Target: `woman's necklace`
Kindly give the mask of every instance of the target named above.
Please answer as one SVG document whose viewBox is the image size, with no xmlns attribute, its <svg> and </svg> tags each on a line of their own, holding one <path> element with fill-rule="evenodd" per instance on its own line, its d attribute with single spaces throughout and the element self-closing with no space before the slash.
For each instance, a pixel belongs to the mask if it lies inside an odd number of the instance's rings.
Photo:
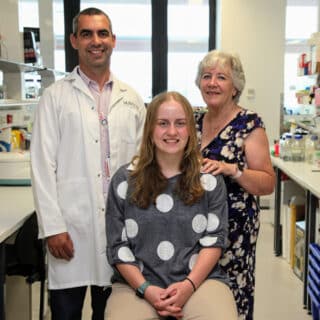
<svg viewBox="0 0 320 320">
<path fill-rule="evenodd" d="M 205 116 L 204 118 L 203 129 L 203 133 L 206 135 L 214 135 L 218 133 L 225 125 L 225 121 L 220 121 L 220 120 L 209 116 Z"/>
</svg>

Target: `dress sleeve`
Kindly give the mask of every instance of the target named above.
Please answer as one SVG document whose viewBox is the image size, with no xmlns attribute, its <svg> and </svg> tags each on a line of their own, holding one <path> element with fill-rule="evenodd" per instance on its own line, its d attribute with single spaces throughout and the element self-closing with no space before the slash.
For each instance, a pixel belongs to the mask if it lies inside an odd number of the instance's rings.
<svg viewBox="0 0 320 320">
<path fill-rule="evenodd" d="M 247 122 L 247 126 L 248 132 L 250 132 L 255 129 L 257 128 L 261 128 L 265 129 L 265 125 L 261 117 L 256 113 L 251 111 L 247 111 L 246 114 Z"/>
<path fill-rule="evenodd" d="M 107 245 L 107 257 L 110 265 L 113 266 L 119 263 L 127 263 L 137 265 L 136 259 L 130 247 L 126 231 L 125 209 L 128 201 L 128 176 L 126 166 L 120 168 L 113 176 L 110 183 L 106 209 L 106 223 Z"/>
<path fill-rule="evenodd" d="M 225 248 L 227 247 L 228 231 L 228 212 L 227 195 L 225 183 L 222 175 L 214 176 L 210 174 L 205 174 L 200 178 L 203 183 L 206 193 L 206 198 L 208 202 L 207 222 L 207 226 L 203 236 L 199 241 L 202 247 L 216 247 Z"/>
</svg>

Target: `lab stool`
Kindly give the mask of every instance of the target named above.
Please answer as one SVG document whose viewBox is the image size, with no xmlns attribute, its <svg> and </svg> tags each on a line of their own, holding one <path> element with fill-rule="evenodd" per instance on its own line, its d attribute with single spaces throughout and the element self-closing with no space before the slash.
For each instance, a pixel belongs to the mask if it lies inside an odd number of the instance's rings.
<svg viewBox="0 0 320 320">
<path fill-rule="evenodd" d="M 40 281 L 40 289 L 39 320 L 44 320 L 44 304 L 45 290 L 46 272 L 45 253 L 43 241 L 38 238 L 38 227 L 36 213 L 34 212 L 24 223 L 15 236 L 12 244 L 6 243 L 5 247 L 6 257 L 6 274 L 9 276 L 20 276 L 25 277 L 26 282 L 29 286 L 29 297 L 32 293 L 31 285 L 36 281 Z M 29 306 L 30 313 L 33 306 Z M 32 313 L 28 318 L 32 319 Z"/>
</svg>

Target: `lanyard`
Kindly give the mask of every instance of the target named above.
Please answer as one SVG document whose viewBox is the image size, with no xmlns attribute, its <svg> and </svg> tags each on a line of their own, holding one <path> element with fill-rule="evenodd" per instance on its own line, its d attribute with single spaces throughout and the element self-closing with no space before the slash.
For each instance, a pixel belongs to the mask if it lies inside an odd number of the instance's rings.
<svg viewBox="0 0 320 320">
<path fill-rule="evenodd" d="M 102 151 L 105 151 L 105 158 L 104 165 L 105 173 L 107 180 L 109 180 L 111 175 L 110 172 L 110 145 L 109 132 L 108 119 L 104 112 L 100 111 L 98 112 L 99 116 L 99 121 L 101 128 L 100 127 L 101 133 L 105 141 L 105 150 L 102 149 Z"/>
</svg>

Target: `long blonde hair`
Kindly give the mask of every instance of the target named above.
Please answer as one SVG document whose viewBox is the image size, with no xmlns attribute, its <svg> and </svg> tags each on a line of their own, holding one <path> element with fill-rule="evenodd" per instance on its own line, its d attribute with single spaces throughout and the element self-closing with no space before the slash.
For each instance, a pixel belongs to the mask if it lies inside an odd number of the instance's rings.
<svg viewBox="0 0 320 320">
<path fill-rule="evenodd" d="M 175 191 L 186 205 L 190 205 L 198 201 L 204 193 L 200 180 L 200 168 L 201 164 L 200 159 L 201 157 L 198 148 L 195 122 L 192 107 L 186 98 L 177 92 L 172 91 L 161 93 L 155 96 L 147 108 L 147 112 L 142 141 L 138 156 L 134 157 L 132 161 L 134 168 L 130 175 L 130 182 L 132 186 L 131 201 L 141 208 L 147 208 L 150 204 L 155 202 L 157 196 L 164 191 L 167 185 L 167 180 L 162 173 L 156 159 L 155 148 L 152 138 L 154 129 L 156 124 L 158 109 L 164 102 L 173 100 L 179 103 L 183 108 L 185 112 L 189 137 L 180 166 L 181 174 L 178 180 Z"/>
</svg>

